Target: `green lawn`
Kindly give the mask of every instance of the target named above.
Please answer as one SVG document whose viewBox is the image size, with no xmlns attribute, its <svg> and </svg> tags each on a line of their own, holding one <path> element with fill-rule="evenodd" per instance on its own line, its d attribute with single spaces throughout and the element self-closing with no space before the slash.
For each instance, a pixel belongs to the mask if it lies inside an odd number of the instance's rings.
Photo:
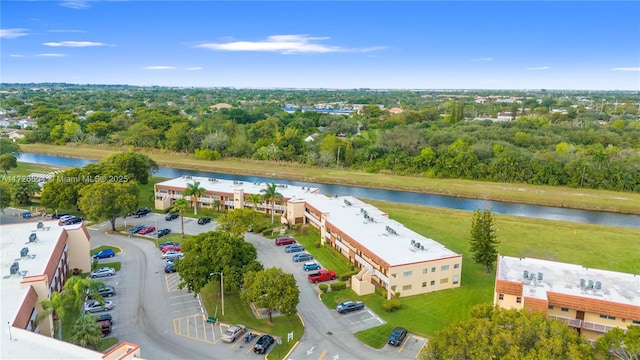
<svg viewBox="0 0 640 360">
<path fill-rule="evenodd" d="M 302 229 L 304 233 L 295 235 L 296 240 L 305 247 L 306 251 L 313 255 L 315 260 L 319 262 L 323 267 L 334 271 L 339 275 L 352 271 L 352 266 L 347 259 L 332 248 L 327 246 L 322 246 L 317 249 L 314 245 L 320 238 L 320 234 L 318 230 L 310 226 Z"/>
<path fill-rule="evenodd" d="M 111 249 L 117 254 L 122 252 L 123 251 L 119 248 L 114 246 L 106 245 L 104 245 L 93 249 L 90 251 L 90 255 L 93 255 L 98 252 L 107 249 Z"/>
<path fill-rule="evenodd" d="M 295 342 L 299 340 L 303 333 L 304 328 L 300 319 L 297 315 L 273 317 L 273 322 L 269 323 L 267 319 L 257 319 L 250 306 L 241 300 L 237 291 L 225 291 L 224 295 L 225 315 L 222 315 L 222 304 L 220 296 L 220 283 L 212 280 L 201 292 L 202 300 L 209 316 L 215 316 L 217 307 L 217 317 L 220 322 L 231 324 L 239 323 L 244 325 L 248 328 L 279 337 L 282 339 L 282 344 L 274 346 L 270 352 L 269 359 L 272 360 L 283 359 Z M 287 342 L 287 334 L 292 331 L 295 337 L 291 342 Z"/>
</svg>

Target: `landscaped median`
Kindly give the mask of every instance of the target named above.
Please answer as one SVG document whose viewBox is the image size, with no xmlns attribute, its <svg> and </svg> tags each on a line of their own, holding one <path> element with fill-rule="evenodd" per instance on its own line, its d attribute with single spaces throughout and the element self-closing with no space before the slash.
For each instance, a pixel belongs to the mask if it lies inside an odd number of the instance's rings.
<svg viewBox="0 0 640 360">
<path fill-rule="evenodd" d="M 212 281 L 201 290 L 201 299 L 209 315 L 216 314 L 216 306 L 218 309 L 217 316 L 217 320 L 224 323 L 237 324 L 241 324 L 247 327 L 273 336 L 282 339 L 282 344 L 274 344 L 271 349 L 268 356 L 269 360 L 276 360 L 285 359 L 287 355 L 294 346 L 298 342 L 304 331 L 304 325 L 301 320 L 296 314 L 290 315 L 273 316 L 273 320 L 270 324 L 267 318 L 257 318 L 255 313 L 251 307 L 241 299 L 237 290 L 225 290 L 224 295 L 225 315 L 221 315 L 220 306 L 221 306 L 220 287 L 220 282 Z M 293 340 L 287 341 L 287 335 L 293 331 Z"/>
</svg>

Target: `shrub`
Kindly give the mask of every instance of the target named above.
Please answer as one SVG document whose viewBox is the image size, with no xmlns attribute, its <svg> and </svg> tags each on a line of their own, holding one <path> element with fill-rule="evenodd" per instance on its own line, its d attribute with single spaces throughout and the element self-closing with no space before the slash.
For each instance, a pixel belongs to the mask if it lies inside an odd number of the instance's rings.
<svg viewBox="0 0 640 360">
<path fill-rule="evenodd" d="M 401 304 L 399 300 L 395 299 L 390 299 L 392 300 L 384 300 L 382 303 L 382 307 L 384 311 L 388 312 L 392 312 L 396 310 L 401 308 Z"/>
<path fill-rule="evenodd" d="M 386 299 L 387 295 L 387 294 L 386 290 L 380 287 L 376 287 L 375 289 L 375 293 L 381 296 L 382 298 Z"/>
<path fill-rule="evenodd" d="M 221 158 L 221 154 L 217 151 L 216 150 L 204 149 L 196 149 L 195 152 L 195 157 L 196 159 L 209 160 L 216 160 Z"/>
<path fill-rule="evenodd" d="M 316 240 L 315 242 L 314 240 L 314 247 L 316 248 L 320 248 L 322 245 L 320 240 Z"/>
<path fill-rule="evenodd" d="M 350 279 L 351 279 L 352 276 L 358 274 L 359 270 L 355 270 L 355 271 L 346 272 L 346 273 L 340 275 L 339 278 L 342 281 L 346 281 Z"/>
<path fill-rule="evenodd" d="M 396 298 L 400 298 L 400 293 L 401 292 L 397 291 L 394 293 L 394 297 Z"/>
<path fill-rule="evenodd" d="M 339 282 L 332 284 L 331 285 L 331 291 L 337 291 L 346 289 L 346 283 L 343 281 L 339 281 Z"/>
<path fill-rule="evenodd" d="M 319 289 L 324 293 L 326 293 L 327 292 L 329 287 L 328 285 L 323 283 L 319 285 Z"/>
<path fill-rule="evenodd" d="M 98 268 L 99 264 L 99 260 L 97 259 L 93 259 L 92 262 L 91 266 L 91 270 L 94 271 Z"/>
</svg>

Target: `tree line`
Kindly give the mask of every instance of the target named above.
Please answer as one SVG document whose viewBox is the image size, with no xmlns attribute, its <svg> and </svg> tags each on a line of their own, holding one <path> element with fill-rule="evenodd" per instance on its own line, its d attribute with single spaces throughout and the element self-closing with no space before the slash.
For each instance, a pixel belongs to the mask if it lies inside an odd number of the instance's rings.
<svg viewBox="0 0 640 360">
<path fill-rule="evenodd" d="M 463 99 L 442 101 L 426 100 L 420 103 L 413 95 L 403 94 L 412 100 L 403 113 L 393 114 L 373 104 L 364 106 L 360 112 L 349 116 L 304 112 L 287 113 L 279 109 L 289 95 L 268 93 L 270 101 L 259 100 L 259 93 L 250 101 L 240 101 L 233 92 L 223 93 L 234 104 L 234 108 L 217 110 L 204 106 L 222 98 L 219 91 L 208 97 L 205 91 L 182 94 L 159 90 L 144 95 L 154 94 L 153 98 L 130 97 L 105 90 L 101 98 L 91 92 L 93 111 L 85 115 L 78 110 L 87 108 L 79 94 L 75 94 L 75 103 L 66 103 L 54 96 L 33 98 L 31 102 L 15 99 L 3 101 L 35 119 L 36 124 L 24 141 L 59 144 L 75 142 L 159 149 L 193 154 L 198 159 L 245 158 L 268 161 L 291 162 L 321 167 L 345 167 L 376 173 L 384 172 L 404 175 L 560 186 L 640 192 L 640 127 L 634 107 L 621 106 L 614 111 L 599 111 L 582 107 L 571 108 L 567 114 L 550 113 L 545 105 L 560 105 L 561 101 L 550 98 L 525 100 L 523 104 L 479 105 Z M 473 113 L 492 112 L 498 110 L 520 109 L 523 115 L 509 122 L 472 121 Z M 308 102 L 313 96 L 307 93 L 305 98 Z"/>
</svg>

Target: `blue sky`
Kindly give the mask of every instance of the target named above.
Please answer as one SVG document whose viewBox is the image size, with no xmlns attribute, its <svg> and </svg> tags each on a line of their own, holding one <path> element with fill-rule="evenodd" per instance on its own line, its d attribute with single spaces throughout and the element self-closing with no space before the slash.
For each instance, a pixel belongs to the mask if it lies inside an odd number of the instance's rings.
<svg viewBox="0 0 640 360">
<path fill-rule="evenodd" d="M 640 2 L 554 1 L 441 2 L 431 1 L 390 2 L 376 1 L 299 1 L 295 2 L 199 1 L 4 1 L 0 3 L 0 82 L 61 82 L 85 84 L 117 84 L 170 86 L 280 88 L 488 89 L 549 89 L 640 90 Z"/>
</svg>

